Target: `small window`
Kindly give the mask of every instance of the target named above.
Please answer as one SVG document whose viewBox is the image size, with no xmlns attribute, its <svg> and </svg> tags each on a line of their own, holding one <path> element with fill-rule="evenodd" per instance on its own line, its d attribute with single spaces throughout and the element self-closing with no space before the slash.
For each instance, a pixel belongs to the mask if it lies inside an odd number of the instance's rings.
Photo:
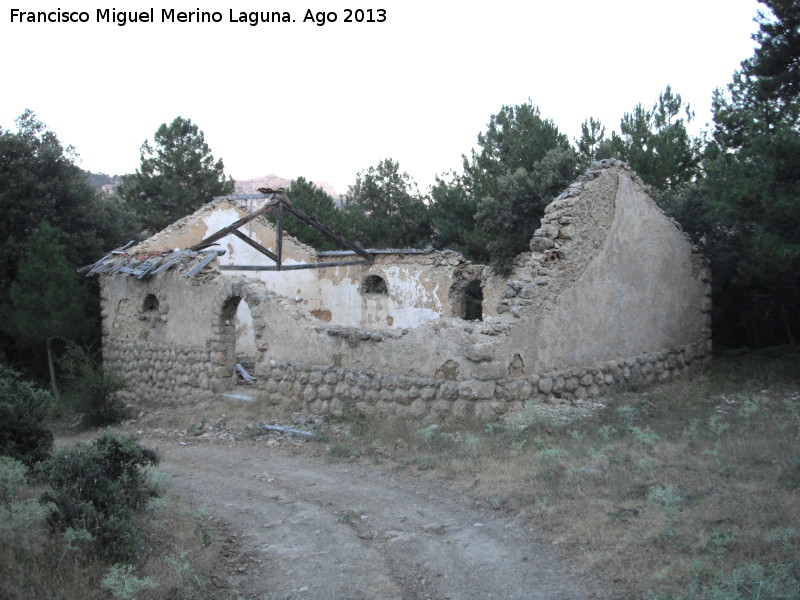
<svg viewBox="0 0 800 600">
<path fill-rule="evenodd" d="M 388 289 L 385 280 L 379 276 L 375 275 L 370 275 L 365 278 L 361 286 L 361 292 L 369 294 L 388 294 Z"/>
<path fill-rule="evenodd" d="M 157 312 L 159 309 L 159 302 L 157 298 L 154 294 L 148 294 L 144 300 L 143 307 L 143 312 Z"/>
<path fill-rule="evenodd" d="M 482 305 L 483 303 L 483 292 L 480 280 L 472 280 L 466 287 L 464 301 L 464 314 L 463 319 L 471 321 L 481 321 L 483 317 Z"/>
</svg>

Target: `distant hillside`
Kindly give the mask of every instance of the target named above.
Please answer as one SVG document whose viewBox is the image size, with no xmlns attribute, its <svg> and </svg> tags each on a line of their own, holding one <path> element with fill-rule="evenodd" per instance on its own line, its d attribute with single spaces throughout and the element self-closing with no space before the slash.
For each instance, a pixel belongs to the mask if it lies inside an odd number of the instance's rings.
<svg viewBox="0 0 800 600">
<path fill-rule="evenodd" d="M 292 180 L 280 177 L 273 174 L 264 176 L 235 182 L 235 192 L 238 194 L 245 194 L 256 193 L 258 189 L 265 187 L 275 189 L 282 187 L 287 189 L 290 185 Z M 330 183 L 325 182 L 313 181 L 314 185 L 322 189 L 332 197 L 335 201 L 339 202 L 339 195 Z"/>
<path fill-rule="evenodd" d="M 88 182 L 93 187 L 102 193 L 111 194 L 114 190 L 116 186 L 121 182 L 121 175 L 108 175 L 104 173 L 95 173 L 88 171 L 84 171 Z"/>
</svg>

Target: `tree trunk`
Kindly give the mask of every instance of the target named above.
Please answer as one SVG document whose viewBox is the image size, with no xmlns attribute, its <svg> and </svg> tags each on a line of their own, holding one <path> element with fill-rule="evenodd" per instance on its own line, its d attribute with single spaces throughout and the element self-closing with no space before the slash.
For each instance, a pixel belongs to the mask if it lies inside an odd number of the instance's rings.
<svg viewBox="0 0 800 600">
<path fill-rule="evenodd" d="M 47 353 L 50 376 L 51 390 L 55 399 L 60 401 L 60 394 L 57 383 L 54 362 L 52 343 L 52 338 L 48 337 L 46 342 L 47 348 Z"/>
</svg>

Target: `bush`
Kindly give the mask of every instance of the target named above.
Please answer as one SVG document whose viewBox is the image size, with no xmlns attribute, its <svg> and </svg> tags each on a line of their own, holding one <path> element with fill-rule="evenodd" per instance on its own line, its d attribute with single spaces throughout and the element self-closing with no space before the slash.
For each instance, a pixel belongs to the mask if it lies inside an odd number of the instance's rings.
<svg viewBox="0 0 800 600">
<path fill-rule="evenodd" d="M 49 517 L 50 525 L 62 531 L 68 528 L 84 529 L 91 533 L 105 557 L 113 561 L 130 561 L 135 555 L 139 544 L 135 520 L 137 512 L 145 508 L 149 499 L 157 495 L 156 487 L 150 482 L 143 469 L 160 461 L 156 452 L 139 444 L 133 437 L 107 434 L 88 444 L 78 443 L 57 452 L 46 462 L 40 466 L 40 475 L 51 489 L 42 496 L 44 501 L 53 503 L 54 508 Z"/>
<path fill-rule="evenodd" d="M 0 542 L 5 548 L 12 547 L 26 549 L 30 548 L 38 535 L 42 533 L 46 509 L 40 503 L 33 499 L 20 499 L 20 491 L 25 487 L 27 476 L 27 468 L 22 462 L 8 457 L 0 457 Z"/>
<path fill-rule="evenodd" d="M 44 422 L 52 405 L 52 397 L 49 393 L 22 379 L 20 374 L 0 364 L 0 454 L 19 460 L 30 466 L 45 459 L 49 456 L 53 443 L 53 434 Z"/>
<path fill-rule="evenodd" d="M 65 374 L 67 381 L 65 397 L 75 410 L 83 414 L 83 422 L 90 426 L 102 426 L 117 423 L 126 417 L 125 405 L 116 394 L 125 388 L 125 383 L 118 375 L 104 368 L 98 355 L 74 343 L 69 343 L 66 350 L 59 363 Z"/>
</svg>

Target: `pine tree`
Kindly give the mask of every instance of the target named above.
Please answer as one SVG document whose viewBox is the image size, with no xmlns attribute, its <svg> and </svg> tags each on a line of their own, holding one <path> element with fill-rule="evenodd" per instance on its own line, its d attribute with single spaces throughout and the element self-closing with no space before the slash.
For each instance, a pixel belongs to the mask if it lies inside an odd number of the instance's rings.
<svg viewBox="0 0 800 600">
<path fill-rule="evenodd" d="M 680 94 L 674 93 L 669 85 L 649 110 L 641 104 L 637 104 L 632 112 L 623 114 L 620 124 L 621 136 L 615 132 L 608 138 L 595 140 L 589 133 L 585 131 L 578 148 L 581 149 L 592 141 L 596 142 L 594 153 L 596 158 L 619 158 L 628 162 L 644 181 L 660 191 L 676 188 L 695 179 L 698 174 L 701 155 L 700 140 L 690 137 L 687 127 L 694 119 L 694 114 L 689 105 L 685 104 Z M 596 128 L 602 125 L 595 123 Z"/>
<path fill-rule="evenodd" d="M 307 214 L 316 217 L 318 221 L 335 230 L 340 229 L 341 214 L 333 198 L 325 191 L 303 177 L 293 180 L 288 191 L 288 195 L 292 204 Z M 304 243 L 317 250 L 335 250 L 340 249 L 339 245 L 317 229 L 289 215 L 284 218 L 291 220 L 291 225 L 286 224 L 289 233 Z"/>
<path fill-rule="evenodd" d="M 16 130 L 6 130 L 0 127 L 0 241 L 0 314 L 11 315 L 13 311 L 10 294 L 11 284 L 17 277 L 20 262 L 30 237 L 42 221 L 47 221 L 56 229 L 65 254 L 77 266 L 93 262 L 109 250 L 131 240 L 135 230 L 129 227 L 130 217 L 115 199 L 99 195 L 87 181 L 86 174 L 76 163 L 77 155 L 71 147 L 62 145 L 55 133 L 50 130 L 28 109 L 16 120 Z M 25 360 L 18 350 L 13 318 L 0 319 L 0 355 L 15 363 Z M 99 322 L 96 311 L 90 318 L 96 326 Z"/>
<path fill-rule="evenodd" d="M 140 148 L 141 165 L 135 174 L 125 176 L 117 191 L 121 198 L 140 216 L 145 229 L 157 230 L 192 212 L 216 196 L 233 193 L 234 187 L 233 180 L 225 177 L 223 160 L 215 160 L 201 130 L 189 119 L 178 117 L 169 124 L 163 123 L 155 133 L 153 144 L 146 140 Z"/>
<path fill-rule="evenodd" d="M 13 309 L 13 324 L 20 339 L 31 344 L 46 346 L 52 393 L 56 398 L 60 397 L 54 366 L 53 343 L 55 338 L 76 338 L 86 330 L 84 311 L 86 297 L 84 288 L 80 284 L 73 265 L 66 259 L 63 246 L 57 238 L 58 231 L 43 221 L 27 241 L 17 276 L 11 287 L 11 297 Z"/>
<path fill-rule="evenodd" d="M 771 11 L 758 13 L 759 31 L 754 37 L 759 44 L 752 57 L 744 61 L 726 89 L 715 91 L 712 105 L 715 127 L 704 160 L 705 178 L 698 187 L 683 196 L 691 202 L 682 204 L 698 210 L 698 218 L 710 223 L 702 240 L 709 245 L 714 267 L 715 336 L 724 344 L 760 346 L 781 343 L 796 344 L 800 326 L 800 30 L 800 3 L 796 0 L 761 0 Z"/>
<path fill-rule="evenodd" d="M 432 238 L 433 228 L 427 204 L 419 192 L 416 184 L 408 174 L 401 171 L 398 163 L 391 159 L 386 159 L 357 175 L 355 183 L 345 196 L 343 209 L 347 235 L 365 247 L 380 248 L 412 248 L 426 246 Z"/>
</svg>

